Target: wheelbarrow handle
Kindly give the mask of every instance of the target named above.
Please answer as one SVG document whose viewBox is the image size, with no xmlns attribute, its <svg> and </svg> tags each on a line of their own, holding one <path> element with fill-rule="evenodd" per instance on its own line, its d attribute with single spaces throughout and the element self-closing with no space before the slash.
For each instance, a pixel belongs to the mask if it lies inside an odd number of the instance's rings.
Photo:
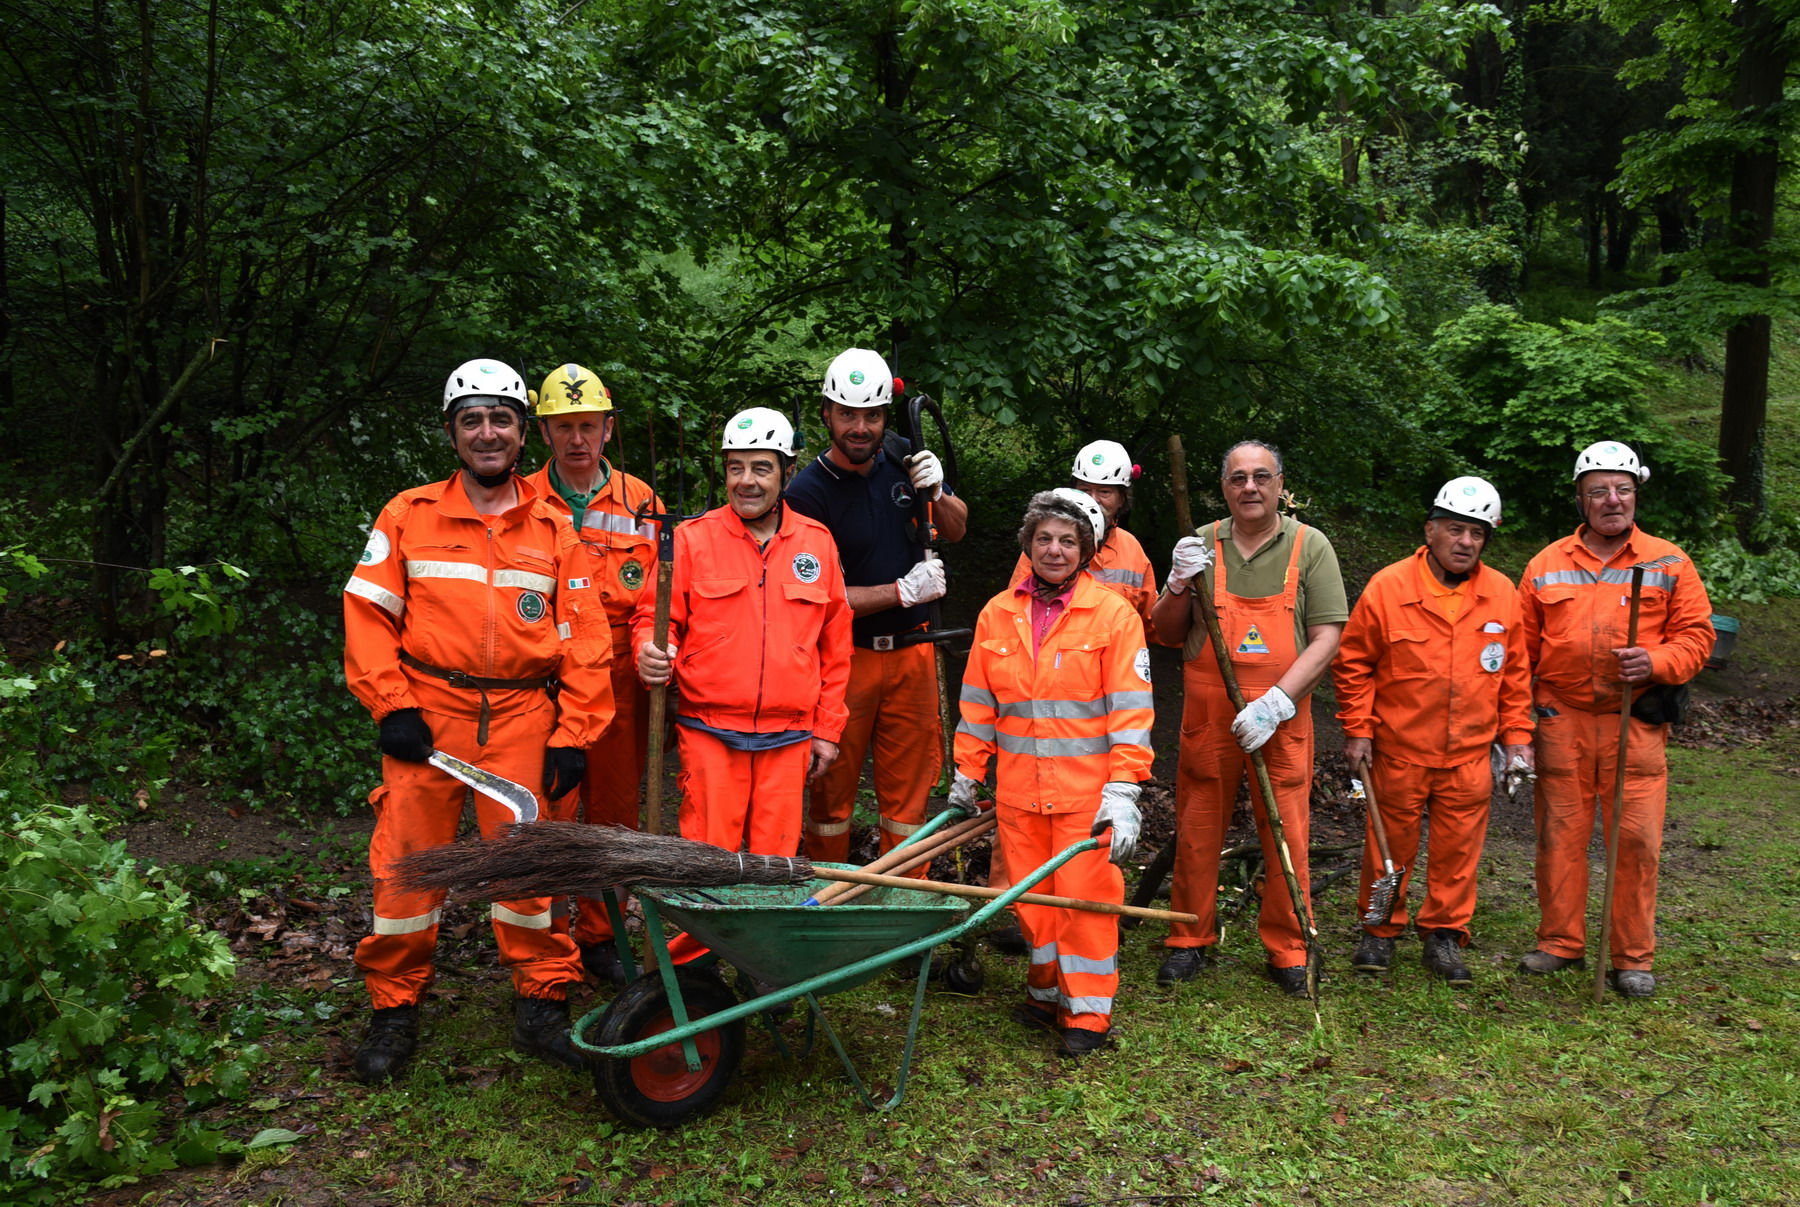
<svg viewBox="0 0 1800 1207">
<path fill-rule="evenodd" d="M 881 887 L 907 888 L 978 900 L 992 900 L 1003 896 L 1007 890 L 885 875 L 852 869 L 815 867 L 814 874 L 822 879 Z M 1188 913 L 1139 907 L 1121 904 L 1026 892 L 1013 899 L 1017 902 L 1144 919 L 1198 924 L 1198 916 Z M 1094 849 L 1096 840 L 1086 840 L 1088 849 Z"/>
</svg>

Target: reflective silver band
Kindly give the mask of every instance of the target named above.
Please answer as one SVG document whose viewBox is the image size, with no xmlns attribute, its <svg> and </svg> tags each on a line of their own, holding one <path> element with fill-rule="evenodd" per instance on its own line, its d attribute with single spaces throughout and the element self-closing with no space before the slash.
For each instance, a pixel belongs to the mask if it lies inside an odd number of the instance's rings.
<svg viewBox="0 0 1800 1207">
<path fill-rule="evenodd" d="M 528 571 L 504 569 L 496 571 L 493 577 L 493 585 L 498 588 L 514 587 L 536 591 L 553 596 L 556 580 L 552 577 Z"/>
<path fill-rule="evenodd" d="M 434 578 L 467 580 L 487 584 L 488 578 L 485 567 L 466 562 L 410 560 L 406 562 L 407 576 L 414 578 Z"/>
<path fill-rule="evenodd" d="M 377 935 L 402 935 L 418 933 L 438 925 L 442 909 L 435 908 L 428 913 L 404 918 L 391 918 L 375 915 L 373 921 L 373 933 Z"/>
<path fill-rule="evenodd" d="M 397 618 L 403 615 L 405 603 L 402 597 L 374 583 L 353 575 L 346 583 L 344 588 L 345 592 L 367 600 L 388 611 Z"/>
<path fill-rule="evenodd" d="M 1110 1015 L 1113 1009 L 1114 998 L 1109 997 L 1072 997 L 1067 999 L 1065 1008 L 1072 1014 L 1103 1014 Z"/>
<path fill-rule="evenodd" d="M 883 815 L 880 820 L 880 829 L 901 837 L 909 836 L 921 828 L 921 824 L 908 824 L 895 821 Z"/>
<path fill-rule="evenodd" d="M 1031 948 L 1029 963 L 1036 965 L 1049 964 L 1057 960 L 1057 944 L 1053 942 L 1048 944 Z"/>
<path fill-rule="evenodd" d="M 1060 971 L 1071 974 L 1116 975 L 1118 971 L 1118 961 L 1116 954 L 1104 960 L 1099 960 L 1073 955 L 1058 955 L 1057 961 Z"/>
<path fill-rule="evenodd" d="M 998 749 L 1004 753 L 1025 755 L 1037 758 L 1066 757 L 1106 754 L 1114 743 L 1106 736 L 1077 738 L 1048 738 L 1042 739 L 999 732 L 995 739 Z"/>
<path fill-rule="evenodd" d="M 964 719 L 959 721 L 956 732 L 968 734 L 982 741 L 993 742 L 996 738 L 996 730 L 994 725 L 974 723 Z"/>
<path fill-rule="evenodd" d="M 1108 568 L 1090 571 L 1097 581 L 1128 586 L 1141 589 L 1144 584 L 1144 575 L 1140 572 L 1116 568 Z"/>
<path fill-rule="evenodd" d="M 977 686 L 964 683 L 961 688 L 959 698 L 961 702 L 979 704 L 992 708 L 997 706 L 997 699 L 990 690 Z"/>
<path fill-rule="evenodd" d="M 1108 735 L 1108 741 L 1109 747 L 1123 745 L 1139 745 L 1147 747 L 1151 746 L 1151 731 L 1147 729 L 1117 730 Z"/>
<path fill-rule="evenodd" d="M 849 833 L 851 826 L 851 822 L 847 820 L 840 823 L 829 823 L 815 822 L 809 819 L 805 827 L 808 832 L 822 836 L 835 836 Z"/>
<path fill-rule="evenodd" d="M 491 919 L 496 922 L 503 922 L 526 929 L 539 930 L 547 930 L 551 928 L 552 916 L 550 909 L 538 914 L 529 915 L 519 913 L 499 904 L 494 904 L 491 908 Z"/>
</svg>

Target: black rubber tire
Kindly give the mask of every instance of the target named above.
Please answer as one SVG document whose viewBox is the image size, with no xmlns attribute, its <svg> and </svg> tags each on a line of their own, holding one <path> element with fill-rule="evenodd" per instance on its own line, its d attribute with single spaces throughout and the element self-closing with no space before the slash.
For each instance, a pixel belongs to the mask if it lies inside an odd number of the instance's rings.
<svg viewBox="0 0 1800 1207">
<path fill-rule="evenodd" d="M 985 986 L 985 970 L 980 960 L 972 954 L 966 957 L 957 959 L 945 966 L 943 972 L 944 985 L 949 992 L 966 996 L 977 996 Z"/>
<path fill-rule="evenodd" d="M 1176 853 L 1176 842 L 1172 837 L 1145 868 L 1128 904 L 1141 908 L 1152 906 L 1173 869 Z M 1127 917 L 1120 920 L 1122 929 L 1133 929 L 1140 923 L 1141 919 Z"/>
<path fill-rule="evenodd" d="M 745 1023 L 741 1018 L 695 1037 L 703 1065 L 699 1074 L 688 1073 L 679 1044 L 631 1060 L 598 1057 L 594 1075 L 596 1093 L 604 1105 L 622 1121 L 639 1127 L 674 1128 L 707 1112 L 719 1103 L 737 1073 L 745 1047 Z M 673 1028 L 670 1004 L 659 974 L 653 970 L 632 983 L 614 1000 L 600 1020 L 597 1036 L 584 1038 L 597 1046 L 619 1046 Z M 678 970 L 677 977 L 689 1019 L 699 1019 L 737 1004 L 737 997 L 725 983 L 710 973 Z"/>
</svg>

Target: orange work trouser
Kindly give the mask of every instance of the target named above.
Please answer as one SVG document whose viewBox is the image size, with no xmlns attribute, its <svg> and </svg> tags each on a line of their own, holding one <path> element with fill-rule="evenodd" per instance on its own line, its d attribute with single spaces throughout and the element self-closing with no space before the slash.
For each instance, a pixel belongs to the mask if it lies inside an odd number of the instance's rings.
<svg viewBox="0 0 1800 1207">
<path fill-rule="evenodd" d="M 1171 891 L 1172 909 L 1199 915 L 1198 924 L 1173 922 L 1167 947 L 1211 946 L 1217 943 L 1217 892 L 1221 853 L 1240 784 L 1251 774 L 1251 758 L 1239 746 L 1229 727 L 1237 712 L 1223 689 L 1199 674 L 1188 673 L 1184 685 L 1185 700 L 1176 789 L 1178 845 Z M 1277 799 L 1277 805 L 1303 895 L 1309 892 L 1309 825 L 1314 743 L 1310 700 L 1301 700 L 1296 717 L 1284 723 L 1261 749 Z M 1304 966 L 1306 945 L 1267 822 L 1259 788 L 1251 782 L 1251 807 L 1264 855 L 1266 871 L 1259 916 L 1259 935 L 1273 967 Z"/>
<path fill-rule="evenodd" d="M 873 779 L 880 818 L 880 850 L 884 854 L 917 830 L 924 821 L 928 794 L 942 772 L 942 741 L 938 713 L 936 666 L 932 645 L 922 644 L 886 651 L 854 648 L 846 694 L 848 721 L 839 742 L 839 756 L 812 790 L 806 828 L 806 854 L 814 862 L 847 862 L 851 822 L 864 759 L 873 747 Z M 923 879 L 928 869 L 921 868 L 909 874 Z"/>
<path fill-rule="evenodd" d="M 1413 880 L 1420 843 L 1422 817 L 1429 813 L 1429 848 L 1425 899 L 1413 920 L 1421 934 L 1436 929 L 1455 930 L 1466 947 L 1476 903 L 1476 875 L 1488 825 L 1493 775 L 1487 755 L 1450 767 L 1426 767 L 1384 757 L 1378 750 L 1373 761 L 1373 785 L 1393 861 L 1405 870 L 1394 915 L 1385 923 L 1364 926 L 1369 933 L 1390 938 L 1400 934 L 1408 921 L 1406 893 Z M 1373 881 L 1383 873 L 1371 819 L 1366 826 L 1357 917 L 1367 911 Z"/>
<path fill-rule="evenodd" d="M 751 752 L 732 749 L 710 734 L 678 725 L 677 738 L 681 764 L 680 836 L 736 851 L 789 857 L 798 851 L 802 828 L 802 795 L 810 754 L 810 742 L 802 741 L 769 750 Z M 705 953 L 707 949 L 684 933 L 670 941 L 671 956 L 678 963 L 686 963 Z"/>
<path fill-rule="evenodd" d="M 1620 718 L 1616 712 L 1596 714 L 1573 709 L 1560 702 L 1539 701 L 1556 710 L 1556 715 L 1538 719 L 1535 743 L 1538 777 L 1536 791 L 1536 881 L 1540 912 L 1538 949 L 1567 959 L 1584 956 L 1590 846 L 1598 802 L 1603 827 L 1611 828 Z M 1655 911 L 1660 853 L 1666 803 L 1666 727 L 1632 719 L 1627 750 L 1624 802 L 1612 910 L 1611 967 L 1624 970 L 1650 970 L 1655 948 Z"/>
<path fill-rule="evenodd" d="M 383 756 L 383 783 L 369 795 L 377 820 L 370 845 L 370 865 L 374 878 L 374 933 L 360 941 L 355 957 L 376 1008 L 416 1004 L 429 986 L 443 892 L 401 892 L 386 877 L 388 866 L 403 855 L 454 841 L 468 788 L 429 764 L 404 762 Z M 541 794 L 545 746 L 555 722 L 555 708 L 547 701 L 529 713 L 491 716 L 486 747 L 476 744 L 477 721 L 424 711 L 436 748 L 530 788 L 537 797 L 541 818 L 572 817 L 574 793 L 565 795 L 554 810 Z M 514 990 L 520 997 L 564 999 L 567 985 L 582 980 L 581 962 L 560 907 L 554 914 L 550 897 L 493 903 L 490 915 L 502 963 L 512 969 Z M 479 792 L 473 794 L 480 831 L 484 839 L 516 820 L 509 809 Z"/>
<path fill-rule="evenodd" d="M 615 715 L 598 740 L 587 750 L 587 772 L 581 788 L 582 820 L 592 824 L 607 824 L 639 829 L 640 795 L 648 732 L 648 694 L 637 676 L 635 662 L 629 651 L 628 630 L 615 629 L 611 670 Z M 574 934 L 577 944 L 586 945 L 610 941 L 614 934 L 603 901 L 578 897 Z"/>
<path fill-rule="evenodd" d="M 1103 1032 L 1108 1030 L 1118 983 L 1118 924 L 1112 915 L 1021 903 L 1015 907 L 1022 932 L 1031 949 L 1026 993 L 1032 1001 L 1054 1006 L 1061 1027 Z M 1009 865 L 1024 873 L 1034 870 L 1063 848 L 1089 836 L 1095 811 L 1045 813 L 1009 806 L 998 806 L 998 839 Z M 1123 904 L 1125 883 L 1120 870 L 1108 861 L 1105 842 L 1099 849 L 1078 855 L 1032 888 L 1034 892 Z"/>
</svg>

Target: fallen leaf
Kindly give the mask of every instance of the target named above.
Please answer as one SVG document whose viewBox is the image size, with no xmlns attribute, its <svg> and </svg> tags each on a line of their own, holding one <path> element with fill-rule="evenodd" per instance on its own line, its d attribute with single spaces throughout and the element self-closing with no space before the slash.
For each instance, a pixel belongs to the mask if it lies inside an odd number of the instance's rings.
<svg viewBox="0 0 1800 1207">
<path fill-rule="evenodd" d="M 1754 1032 L 1762 1032 L 1765 1028 L 1764 1023 L 1759 1020 L 1753 1019 L 1748 1019 L 1744 1024 L 1747 1030 Z"/>
<path fill-rule="evenodd" d="M 1224 1061 L 1223 1066 L 1224 1071 L 1231 1074 L 1239 1074 L 1251 1071 L 1254 1067 L 1250 1061 L 1238 1059 Z"/>
<path fill-rule="evenodd" d="M 1312 1071 L 1320 1071 L 1330 1068 L 1333 1063 L 1333 1058 L 1328 1055 L 1322 1055 L 1315 1058 L 1307 1067 Z"/>
<path fill-rule="evenodd" d="M 1347 1113 L 1344 1109 L 1340 1108 L 1334 1111 L 1330 1117 L 1332 1122 L 1338 1126 L 1343 1126 L 1347 1124 L 1348 1118 Z"/>
</svg>

